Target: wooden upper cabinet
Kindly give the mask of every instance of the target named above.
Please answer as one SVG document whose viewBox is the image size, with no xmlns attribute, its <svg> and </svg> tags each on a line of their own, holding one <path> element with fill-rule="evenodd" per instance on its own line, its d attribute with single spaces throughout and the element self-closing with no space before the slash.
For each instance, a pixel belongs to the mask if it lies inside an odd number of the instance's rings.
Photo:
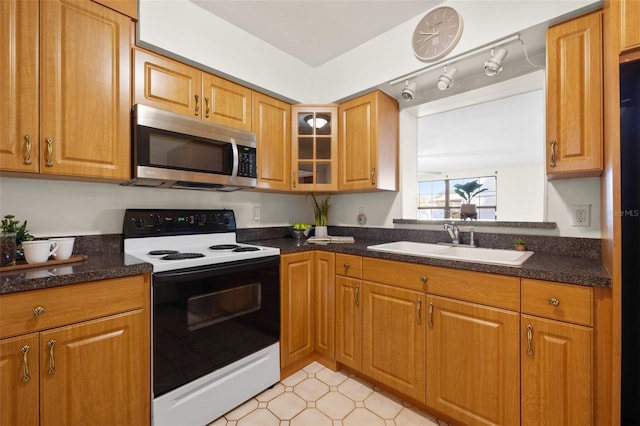
<svg viewBox="0 0 640 426">
<path fill-rule="evenodd" d="M 138 16 L 138 4 L 137 0 L 92 0 L 94 1 L 116 11 L 133 19 L 133 20 L 137 20 Z"/>
<path fill-rule="evenodd" d="M 203 112 L 202 119 L 228 126 L 249 131 L 252 131 L 252 90 L 243 86 L 234 83 L 211 74 L 203 73 L 203 93 L 202 97 L 203 105 Z"/>
<path fill-rule="evenodd" d="M 258 188 L 282 191 L 287 191 L 291 190 L 290 157 L 291 137 L 290 128 L 291 106 L 287 103 L 259 93 L 254 91 L 252 98 L 252 130 L 256 134 L 258 158 L 257 170 L 258 174 Z"/>
<path fill-rule="evenodd" d="M 398 171 L 399 145 L 399 107 L 397 101 L 379 90 L 343 103 L 339 107 L 339 179 L 338 190 L 343 191 L 363 191 L 386 190 L 397 191 L 399 183 Z"/>
<path fill-rule="evenodd" d="M 622 52 L 640 47 L 640 1 L 636 0 L 620 0 L 619 3 L 620 39 L 620 49 Z"/>
<path fill-rule="evenodd" d="M 251 119 L 252 99 L 252 93 L 250 89 L 213 75 L 191 66 L 157 54 L 136 48 L 134 51 L 135 73 L 134 103 L 142 104 L 188 116 L 205 120 L 232 127 L 250 131 L 252 127 Z"/>
<path fill-rule="evenodd" d="M 147 51 L 135 48 L 133 52 L 135 66 L 134 71 L 134 104 L 142 104 L 161 109 L 196 118 L 201 117 L 202 107 L 201 95 L 202 89 L 202 71 L 187 65 Z"/>
<path fill-rule="evenodd" d="M 546 33 L 547 56 L 547 104 L 546 118 L 547 122 L 546 167 L 549 178 L 599 176 L 603 169 L 603 117 L 602 12 L 598 11 L 563 23 L 550 28 Z"/>
<path fill-rule="evenodd" d="M 0 170 L 38 173 L 39 169 L 39 155 L 38 151 L 39 135 L 39 121 L 38 80 L 39 76 L 38 59 L 38 39 L 39 3 L 35 1 L 9 0 L 0 2 L 0 27 L 4 29 L 0 33 L 0 53 L 2 65 L 0 72 Z"/>
<path fill-rule="evenodd" d="M 52 0 L 40 2 L 40 152 L 40 173 L 79 176 L 94 178 L 128 179 L 130 174 L 130 59 L 132 26 L 130 18 L 88 0 Z"/>
<path fill-rule="evenodd" d="M 338 189 L 337 165 L 338 149 L 337 131 L 338 127 L 338 107 L 333 105 L 294 105 L 291 112 L 292 117 L 291 165 L 293 191 L 334 191 Z"/>
</svg>

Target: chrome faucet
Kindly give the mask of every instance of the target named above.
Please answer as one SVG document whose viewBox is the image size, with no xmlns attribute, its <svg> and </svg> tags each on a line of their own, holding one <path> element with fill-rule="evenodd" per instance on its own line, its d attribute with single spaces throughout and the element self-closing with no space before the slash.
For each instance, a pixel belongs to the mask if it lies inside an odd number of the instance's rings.
<svg viewBox="0 0 640 426">
<path fill-rule="evenodd" d="M 469 244 L 471 247 L 475 247 L 475 242 L 474 238 L 475 236 L 475 232 L 473 227 L 472 226 L 469 230 L 470 234 L 470 240 Z"/>
<path fill-rule="evenodd" d="M 458 226 L 454 223 L 449 224 L 444 224 L 444 229 L 448 232 L 453 244 L 459 244 L 460 240 L 460 232 Z"/>
</svg>

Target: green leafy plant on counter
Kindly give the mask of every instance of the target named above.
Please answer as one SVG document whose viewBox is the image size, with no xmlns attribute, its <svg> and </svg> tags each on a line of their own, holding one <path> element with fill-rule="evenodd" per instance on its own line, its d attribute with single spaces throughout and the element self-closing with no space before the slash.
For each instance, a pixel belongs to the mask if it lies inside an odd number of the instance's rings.
<svg viewBox="0 0 640 426">
<path fill-rule="evenodd" d="M 526 245 L 526 241 L 522 239 L 518 238 L 520 239 L 516 239 L 514 242 L 515 245 Z"/>
<path fill-rule="evenodd" d="M 483 192 L 488 190 L 488 188 L 479 189 L 484 185 L 479 183 L 476 179 L 475 181 L 470 181 L 463 184 L 458 184 L 454 185 L 454 189 L 456 193 L 466 201 L 466 203 L 470 204 L 472 199 L 479 194 Z"/>
<path fill-rule="evenodd" d="M 313 207 L 314 211 L 315 223 L 316 226 L 327 226 L 328 218 L 328 214 L 331 206 L 329 202 L 330 200 L 330 195 L 328 195 L 319 203 L 314 194 L 311 194 L 314 203 Z"/>
<path fill-rule="evenodd" d="M 29 241 L 35 239 L 29 232 L 26 228 L 27 224 L 26 220 L 19 226 L 20 220 L 14 220 L 15 216 L 13 215 L 5 215 L 1 222 L 0 227 L 1 232 L 16 232 L 16 244 L 20 244 L 24 241 Z"/>
</svg>

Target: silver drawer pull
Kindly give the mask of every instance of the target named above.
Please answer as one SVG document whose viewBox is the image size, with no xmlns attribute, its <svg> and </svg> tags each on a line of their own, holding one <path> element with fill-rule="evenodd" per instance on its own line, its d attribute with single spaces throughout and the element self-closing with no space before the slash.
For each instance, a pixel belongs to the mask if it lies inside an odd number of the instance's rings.
<svg viewBox="0 0 640 426">
<path fill-rule="evenodd" d="M 548 300 L 549 304 L 555 306 L 555 307 L 559 306 L 560 302 L 557 298 L 553 297 Z"/>
</svg>

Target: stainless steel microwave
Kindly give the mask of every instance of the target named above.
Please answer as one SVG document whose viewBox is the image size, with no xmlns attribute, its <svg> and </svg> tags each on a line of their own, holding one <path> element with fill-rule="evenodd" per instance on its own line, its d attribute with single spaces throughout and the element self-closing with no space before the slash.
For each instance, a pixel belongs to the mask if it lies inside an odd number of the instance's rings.
<svg viewBox="0 0 640 426">
<path fill-rule="evenodd" d="M 134 105 L 132 133 L 133 149 L 132 179 L 122 185 L 168 188 L 201 189 L 208 190 L 230 191 L 257 186 L 257 162 L 256 137 L 253 133 L 220 125 L 141 105 Z"/>
</svg>

